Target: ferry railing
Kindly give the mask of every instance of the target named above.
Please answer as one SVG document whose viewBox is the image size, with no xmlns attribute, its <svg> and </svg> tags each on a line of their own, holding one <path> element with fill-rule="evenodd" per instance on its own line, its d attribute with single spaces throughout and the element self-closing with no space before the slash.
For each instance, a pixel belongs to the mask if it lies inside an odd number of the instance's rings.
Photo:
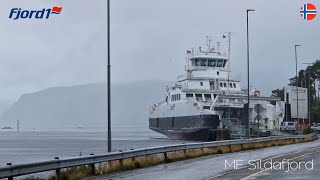
<svg viewBox="0 0 320 180">
<path fill-rule="evenodd" d="M 92 174 L 95 174 L 95 164 L 109 162 L 115 160 L 120 160 L 142 156 L 157 154 L 164 154 L 165 159 L 167 157 L 167 153 L 172 152 L 184 150 L 197 149 L 201 149 L 206 148 L 240 144 L 251 143 L 263 142 L 273 140 L 283 140 L 312 137 L 313 136 L 318 136 L 315 134 L 311 134 L 309 135 L 285 136 L 275 136 L 260 138 L 244 139 L 221 141 L 208 142 L 196 143 L 192 143 L 162 146 L 123 151 L 124 152 L 112 152 L 107 154 L 99 155 L 90 154 L 89 156 L 76 157 L 72 158 L 61 159 L 57 157 L 53 160 L 32 163 L 22 164 L 17 164 L 17 165 L 9 163 L 4 167 L 0 167 L 0 178 L 7 178 L 11 180 L 15 177 L 48 171 L 55 171 L 59 179 L 61 169 L 69 168 L 86 165 L 90 165 L 92 168 Z"/>
</svg>

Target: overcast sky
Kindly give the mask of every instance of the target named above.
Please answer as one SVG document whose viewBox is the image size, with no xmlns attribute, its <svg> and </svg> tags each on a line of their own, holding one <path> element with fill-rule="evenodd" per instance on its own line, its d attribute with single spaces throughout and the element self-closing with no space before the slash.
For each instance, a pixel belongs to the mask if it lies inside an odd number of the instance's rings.
<svg viewBox="0 0 320 180">
<path fill-rule="evenodd" d="M 279 88 L 288 83 L 288 79 L 295 74 L 294 44 L 302 44 L 298 51 L 299 63 L 299 68 L 304 68 L 303 62 L 311 62 L 320 58 L 320 15 L 314 21 L 304 21 L 299 14 L 299 9 L 304 3 L 312 2 L 320 8 L 320 2 L 315 0 L 306 1 L 278 0 L 260 1 L 250 0 L 178 0 L 111 0 L 111 40 L 112 82 L 121 83 L 145 80 L 157 80 L 174 81 L 184 70 L 186 48 L 205 46 L 205 35 L 212 35 L 215 40 L 225 43 L 222 48 L 226 47 L 226 43 L 221 37 L 224 32 L 232 32 L 231 69 L 234 75 L 242 78 L 245 86 L 246 78 L 246 8 L 253 8 L 257 11 L 250 14 L 251 71 L 251 84 L 267 95 L 273 89 Z M 106 82 L 106 0 L 100 0 L 40 0 L 1 0 L 0 7 L 0 22 L 1 26 L 0 37 L 0 85 L 1 99 L 16 99 L 23 93 L 36 91 L 47 87 L 78 84 L 93 82 Z M 10 10 L 15 7 L 32 10 L 50 8 L 55 5 L 63 6 L 61 15 L 53 15 L 47 20 L 31 20 L 27 19 L 14 21 L 8 18 Z"/>
</svg>

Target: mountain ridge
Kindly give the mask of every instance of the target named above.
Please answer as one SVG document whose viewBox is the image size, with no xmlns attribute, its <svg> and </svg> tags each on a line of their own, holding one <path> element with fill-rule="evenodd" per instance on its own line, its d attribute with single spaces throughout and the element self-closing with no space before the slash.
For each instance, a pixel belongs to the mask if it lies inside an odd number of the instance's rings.
<svg viewBox="0 0 320 180">
<path fill-rule="evenodd" d="M 71 130 L 79 128 L 98 129 L 104 129 L 108 126 L 106 125 L 107 113 L 107 85 L 104 83 L 90 83 L 70 86 L 52 87 L 48 88 L 32 93 L 24 94 L 1 116 L 0 127 L 7 126 L 15 127 L 16 120 L 20 120 L 20 130 Z M 130 124 L 148 127 L 148 118 L 149 106 L 160 101 L 165 98 L 165 87 L 170 82 L 158 81 L 141 81 L 139 82 L 124 84 L 116 84 L 112 85 L 111 94 L 111 109 L 113 124 L 118 125 L 123 125 Z"/>
</svg>

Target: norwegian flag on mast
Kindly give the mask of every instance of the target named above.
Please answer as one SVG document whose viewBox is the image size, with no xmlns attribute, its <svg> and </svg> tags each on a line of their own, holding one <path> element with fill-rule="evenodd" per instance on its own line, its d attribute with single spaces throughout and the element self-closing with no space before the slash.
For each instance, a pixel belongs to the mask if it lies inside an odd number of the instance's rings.
<svg viewBox="0 0 320 180">
<path fill-rule="evenodd" d="M 187 52 L 187 54 L 191 54 L 192 52 L 192 51 L 188 49 Z"/>
</svg>

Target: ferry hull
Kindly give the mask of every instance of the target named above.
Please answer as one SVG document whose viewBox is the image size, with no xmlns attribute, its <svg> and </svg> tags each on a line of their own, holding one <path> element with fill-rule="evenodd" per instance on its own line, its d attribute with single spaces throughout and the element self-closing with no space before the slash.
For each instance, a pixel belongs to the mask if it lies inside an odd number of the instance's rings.
<svg viewBox="0 0 320 180">
<path fill-rule="evenodd" d="M 182 140 L 203 141 L 209 141 L 209 129 L 217 129 L 220 123 L 218 115 L 205 115 L 199 116 L 189 116 L 177 117 L 155 118 L 149 118 L 149 128 L 154 131 L 160 133 L 169 137 L 169 138 Z"/>
</svg>

